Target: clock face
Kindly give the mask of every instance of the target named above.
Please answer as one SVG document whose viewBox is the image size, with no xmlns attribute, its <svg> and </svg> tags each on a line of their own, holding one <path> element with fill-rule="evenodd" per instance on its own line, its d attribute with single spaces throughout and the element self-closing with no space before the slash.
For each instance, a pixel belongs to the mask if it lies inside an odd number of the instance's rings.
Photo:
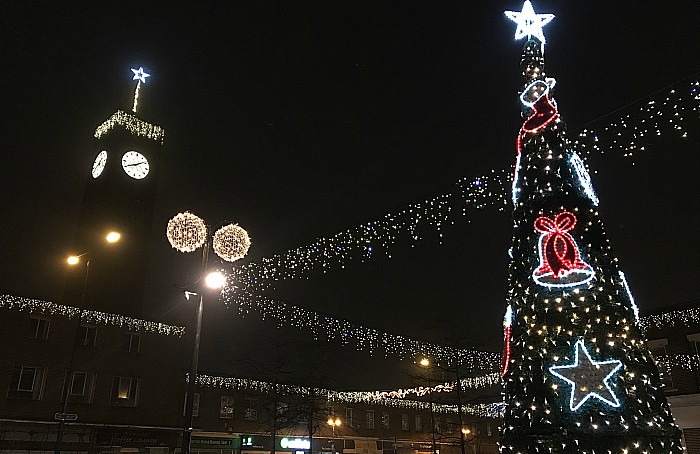
<svg viewBox="0 0 700 454">
<path fill-rule="evenodd" d="M 103 171 L 106 163 L 107 157 L 107 152 L 103 150 L 97 156 L 93 164 L 92 169 L 92 177 L 95 178 L 99 177 Z"/>
<path fill-rule="evenodd" d="M 122 166 L 125 172 L 131 177 L 137 179 L 141 179 L 147 176 L 149 172 L 149 164 L 146 158 L 141 153 L 134 151 L 127 151 L 122 158 Z"/>
</svg>

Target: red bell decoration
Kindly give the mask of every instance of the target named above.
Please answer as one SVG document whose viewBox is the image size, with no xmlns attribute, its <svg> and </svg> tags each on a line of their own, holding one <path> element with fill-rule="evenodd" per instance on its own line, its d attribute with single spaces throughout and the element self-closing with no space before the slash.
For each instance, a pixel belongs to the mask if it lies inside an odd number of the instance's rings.
<svg viewBox="0 0 700 454">
<path fill-rule="evenodd" d="M 534 225 L 535 230 L 542 233 L 538 243 L 538 249 L 540 264 L 533 274 L 533 278 L 538 284 L 549 287 L 568 287 L 582 284 L 590 281 L 595 274 L 590 265 L 581 259 L 579 250 L 575 240 L 568 232 L 574 228 L 577 222 L 575 215 L 567 211 L 563 211 L 552 219 L 547 217 L 540 217 L 535 220 Z"/>
</svg>

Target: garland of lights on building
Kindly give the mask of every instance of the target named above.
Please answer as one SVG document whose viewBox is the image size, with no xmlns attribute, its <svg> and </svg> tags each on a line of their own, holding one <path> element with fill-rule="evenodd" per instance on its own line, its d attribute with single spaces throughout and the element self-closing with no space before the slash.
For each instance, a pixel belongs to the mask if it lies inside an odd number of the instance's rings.
<svg viewBox="0 0 700 454">
<path fill-rule="evenodd" d="M 186 328 L 133 318 L 114 314 L 83 309 L 40 300 L 8 295 L 0 295 L 0 307 L 22 311 L 52 315 L 61 315 L 69 318 L 80 317 L 81 320 L 92 323 L 97 323 L 105 325 L 111 325 L 126 328 L 132 331 L 148 332 L 166 335 L 172 335 L 180 337 L 184 334 Z"/>
<path fill-rule="evenodd" d="M 148 138 L 158 142 L 163 143 L 164 139 L 164 129 L 159 126 L 151 124 L 140 119 L 134 115 L 117 109 L 116 112 L 95 129 L 94 137 L 99 139 L 103 135 L 107 133 L 118 125 L 123 127 L 133 134 L 142 137 Z"/>
<path fill-rule="evenodd" d="M 320 388 L 311 388 L 293 385 L 277 384 L 256 380 L 206 375 L 197 375 L 197 384 L 202 387 L 252 391 L 263 393 L 269 393 L 273 391 L 282 394 L 296 394 L 305 395 L 312 391 L 317 395 L 323 395 L 329 402 L 364 403 L 399 408 L 421 410 L 430 410 L 432 405 L 428 402 L 382 397 L 378 391 L 338 391 Z M 475 416 L 496 418 L 501 416 L 503 411 L 503 402 L 475 404 L 462 404 L 462 411 Z M 458 412 L 457 406 L 432 403 L 433 411 L 445 414 Z"/>
</svg>

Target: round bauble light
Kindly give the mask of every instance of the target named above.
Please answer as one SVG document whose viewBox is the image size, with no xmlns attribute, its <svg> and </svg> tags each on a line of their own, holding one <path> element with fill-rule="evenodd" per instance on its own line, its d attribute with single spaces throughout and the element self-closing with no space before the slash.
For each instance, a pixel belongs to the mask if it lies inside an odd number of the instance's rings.
<svg viewBox="0 0 700 454">
<path fill-rule="evenodd" d="M 176 214 L 168 223 L 166 233 L 168 240 L 173 248 L 183 253 L 195 251 L 205 243 L 207 236 L 207 230 L 205 222 L 197 216 L 188 212 Z"/>
<path fill-rule="evenodd" d="M 236 224 L 230 224 L 221 228 L 214 234 L 213 241 L 213 248 L 215 253 L 224 260 L 231 262 L 241 259 L 246 255 L 251 244 L 250 238 L 245 230 Z"/>
</svg>

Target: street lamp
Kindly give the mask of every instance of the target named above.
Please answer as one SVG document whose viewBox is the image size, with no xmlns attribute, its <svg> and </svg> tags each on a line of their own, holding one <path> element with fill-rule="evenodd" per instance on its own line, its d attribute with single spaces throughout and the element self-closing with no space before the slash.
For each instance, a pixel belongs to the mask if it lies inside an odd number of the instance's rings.
<svg viewBox="0 0 700 454">
<path fill-rule="evenodd" d="M 210 246 L 221 259 L 231 262 L 243 258 L 247 253 L 251 243 L 246 231 L 237 225 L 229 224 L 218 229 L 210 239 L 208 232 L 208 228 L 202 219 L 191 213 L 185 212 L 177 215 L 168 222 L 166 235 L 172 247 L 180 252 L 186 253 L 195 251 L 201 247 L 202 251 L 201 277 L 198 282 L 204 281 L 207 288 L 219 290 L 225 285 L 226 279 L 223 273 L 217 272 L 209 272 L 208 261 Z M 191 438 L 193 429 L 193 409 L 195 388 L 197 375 L 203 310 L 203 297 L 204 289 L 200 288 L 197 292 L 185 291 L 185 297 L 189 300 L 190 296 L 199 295 L 196 316 L 192 356 L 185 407 L 185 416 L 184 421 L 181 454 L 189 454 Z"/>
<path fill-rule="evenodd" d="M 57 415 L 59 422 L 54 453 L 60 454 L 67 411 L 70 392 L 72 388 L 73 380 L 73 366 L 75 350 L 75 346 L 72 347 L 67 371 L 65 395 L 63 401 L 61 413 Z M 68 265 L 73 266 L 78 265 L 83 257 L 88 258 L 85 262 L 85 270 L 77 320 L 76 335 L 81 323 L 84 309 L 84 303 L 90 268 L 90 252 L 84 252 L 84 253 L 67 257 L 66 261 Z M 120 233 L 115 231 L 110 231 L 104 239 L 109 243 L 115 243 L 119 241 L 121 237 Z"/>
<path fill-rule="evenodd" d="M 339 427 L 342 423 L 343 422 L 339 418 L 335 418 L 329 417 L 327 423 L 332 429 L 332 437 L 331 450 L 331 454 L 335 454 L 336 453 L 335 448 L 335 431 L 336 427 Z"/>
<path fill-rule="evenodd" d="M 433 454 L 437 454 L 436 444 L 435 437 L 435 432 L 434 411 L 432 397 L 432 390 L 431 383 L 429 375 L 427 378 L 428 386 L 428 395 L 430 407 L 431 434 L 432 444 L 432 448 Z M 426 358 L 424 358 L 419 361 L 421 366 L 426 368 L 430 366 L 430 361 Z"/>
</svg>

